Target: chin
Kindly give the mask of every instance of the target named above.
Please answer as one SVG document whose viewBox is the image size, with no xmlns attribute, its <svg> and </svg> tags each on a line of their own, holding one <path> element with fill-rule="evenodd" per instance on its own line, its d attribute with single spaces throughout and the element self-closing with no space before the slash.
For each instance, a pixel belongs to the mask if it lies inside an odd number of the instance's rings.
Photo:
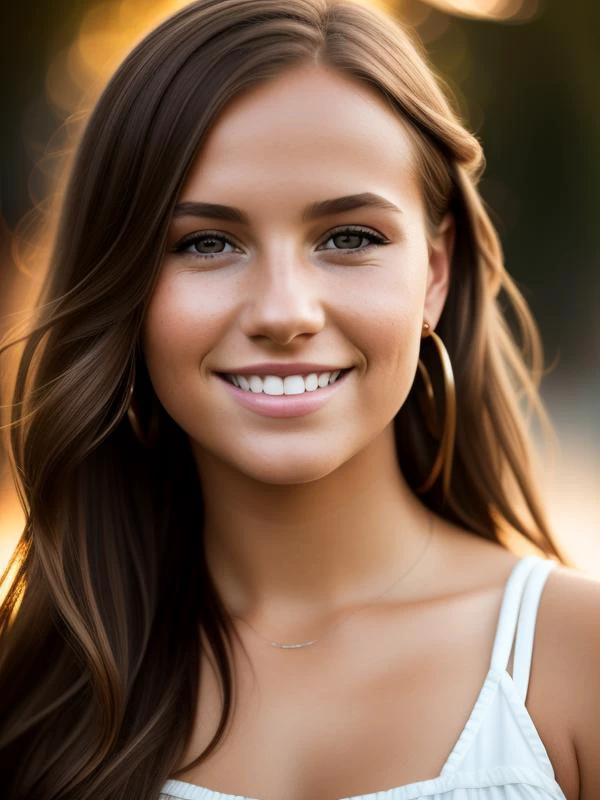
<svg viewBox="0 0 600 800">
<path fill-rule="evenodd" d="M 322 457 L 316 457 L 312 454 L 301 457 L 297 454 L 270 458 L 252 459 L 245 463 L 236 465 L 239 470 L 254 480 L 273 485 L 289 485 L 309 483 L 321 479 L 333 472 L 342 464 L 344 460 Z"/>
</svg>

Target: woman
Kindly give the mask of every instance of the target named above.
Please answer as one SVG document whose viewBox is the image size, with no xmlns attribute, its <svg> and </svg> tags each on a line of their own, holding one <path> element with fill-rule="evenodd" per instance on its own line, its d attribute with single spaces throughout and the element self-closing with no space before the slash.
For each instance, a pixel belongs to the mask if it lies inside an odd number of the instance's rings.
<svg viewBox="0 0 600 800">
<path fill-rule="evenodd" d="M 12 404 L 11 447 L 28 520 L 16 555 L 21 563 L 2 611 L 0 759 L 6 798 L 36 800 L 254 797 L 269 800 L 496 798 L 589 800 L 599 797 L 600 585 L 573 569 L 554 545 L 533 478 L 521 395 L 539 410 L 540 343 L 530 312 L 502 263 L 500 246 L 476 188 L 484 162 L 479 143 L 458 121 L 420 53 L 394 19 L 360 4 L 319 0 L 201 0 L 182 9 L 141 40 L 117 70 L 89 119 L 72 166 L 36 327 L 25 340 Z M 510 300 L 531 358 L 526 362 L 500 311 L 500 291 Z M 529 540 L 535 553 L 518 556 L 506 542 L 511 529 Z"/>
</svg>

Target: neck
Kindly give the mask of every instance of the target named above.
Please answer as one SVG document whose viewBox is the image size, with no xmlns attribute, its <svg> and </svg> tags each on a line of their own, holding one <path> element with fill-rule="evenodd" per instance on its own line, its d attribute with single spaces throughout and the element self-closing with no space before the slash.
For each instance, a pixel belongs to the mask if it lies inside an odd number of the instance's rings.
<svg viewBox="0 0 600 800">
<path fill-rule="evenodd" d="M 416 562 L 429 536 L 430 513 L 405 483 L 397 462 L 391 425 L 364 450 L 325 477 L 304 484 L 278 485 L 261 483 L 197 448 L 195 454 L 203 489 L 205 513 L 204 540 L 208 567 L 228 612 L 261 623 L 269 630 L 290 630 L 296 620 L 306 622 L 372 601 Z M 398 591 L 409 585 L 400 580 Z"/>
</svg>

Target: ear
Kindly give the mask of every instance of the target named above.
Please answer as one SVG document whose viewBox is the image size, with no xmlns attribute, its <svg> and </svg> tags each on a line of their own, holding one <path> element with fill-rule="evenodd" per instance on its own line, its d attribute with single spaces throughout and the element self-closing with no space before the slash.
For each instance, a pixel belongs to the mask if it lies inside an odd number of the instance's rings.
<svg viewBox="0 0 600 800">
<path fill-rule="evenodd" d="M 429 323 L 431 327 L 435 328 L 440 317 L 446 300 L 450 281 L 452 257 L 454 249 L 455 235 L 455 225 L 453 217 L 449 212 L 443 219 L 435 236 L 429 240 L 428 247 L 429 256 L 428 273 L 424 312 L 423 319 Z"/>
</svg>

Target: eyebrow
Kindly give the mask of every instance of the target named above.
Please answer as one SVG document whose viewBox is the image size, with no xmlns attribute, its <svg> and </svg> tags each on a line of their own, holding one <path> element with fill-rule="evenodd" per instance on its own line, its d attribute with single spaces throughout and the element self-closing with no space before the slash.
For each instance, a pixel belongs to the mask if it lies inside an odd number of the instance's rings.
<svg viewBox="0 0 600 800">
<path fill-rule="evenodd" d="M 401 209 L 385 198 L 375 193 L 368 192 L 344 196 L 312 203 L 303 210 L 302 217 L 303 224 L 322 217 L 336 213 L 370 207 L 402 213 Z M 206 217 L 249 225 L 249 216 L 241 210 L 230 206 L 196 201 L 188 201 L 176 205 L 173 214 L 173 219 L 188 216 Z"/>
</svg>

